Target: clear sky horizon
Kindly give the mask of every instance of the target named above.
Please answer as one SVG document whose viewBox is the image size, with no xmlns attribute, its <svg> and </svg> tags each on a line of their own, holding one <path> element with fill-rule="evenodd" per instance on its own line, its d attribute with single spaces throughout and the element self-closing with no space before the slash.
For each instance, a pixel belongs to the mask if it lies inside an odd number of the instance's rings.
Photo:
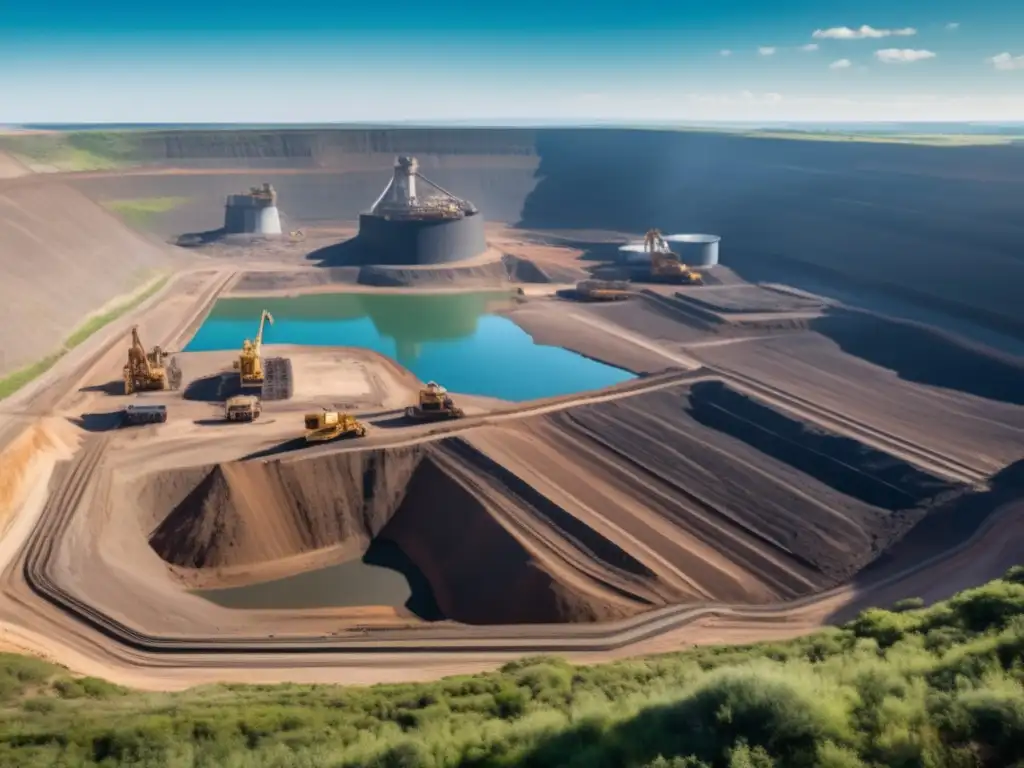
<svg viewBox="0 0 1024 768">
<path fill-rule="evenodd" d="M 1016 0 L 981 0 L 970 4 L 945 0 L 863 1 L 757 0 L 639 0 L 584 4 L 555 0 L 465 4 L 393 1 L 387 3 L 269 2 L 253 0 L 244 4 L 103 2 L 5 3 L 0 23 L 0 123 L 300 123 L 479 120 L 485 122 L 536 120 L 548 122 L 799 121 L 1008 121 L 1024 119 L 1024 4 Z"/>
</svg>

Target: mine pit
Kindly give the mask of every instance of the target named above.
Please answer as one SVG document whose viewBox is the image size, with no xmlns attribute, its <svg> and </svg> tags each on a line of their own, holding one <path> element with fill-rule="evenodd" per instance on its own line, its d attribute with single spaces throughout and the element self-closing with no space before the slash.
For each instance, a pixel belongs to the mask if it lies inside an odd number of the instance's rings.
<svg viewBox="0 0 1024 768">
<path fill-rule="evenodd" d="M 963 490 L 850 438 L 801 422 L 717 380 L 706 380 L 471 430 L 432 442 L 223 463 L 161 472 L 141 480 L 133 495 L 141 501 L 149 544 L 182 587 L 226 609 L 341 610 L 389 607 L 399 619 L 479 625 L 593 622 L 629 617 L 659 606 L 711 600 L 756 605 L 801 596 L 835 585 L 864 568 L 931 511 Z"/>
<path fill-rule="evenodd" d="M 165 473 L 147 479 L 139 497 L 163 504 L 149 510 L 153 527 L 148 543 L 186 585 L 206 587 L 210 599 L 222 605 L 248 608 L 366 606 L 379 604 L 383 596 L 420 619 L 446 618 L 468 624 L 543 623 L 606 618 L 608 610 L 576 598 L 569 587 L 542 565 L 489 507 L 487 497 L 450 472 L 443 440 L 441 447 L 400 448 L 348 452 L 289 462 L 237 462 Z M 340 560 L 332 566 L 263 584 L 259 575 L 281 561 L 330 547 Z M 228 590 L 214 588 L 219 578 L 243 572 L 255 583 Z"/>
</svg>

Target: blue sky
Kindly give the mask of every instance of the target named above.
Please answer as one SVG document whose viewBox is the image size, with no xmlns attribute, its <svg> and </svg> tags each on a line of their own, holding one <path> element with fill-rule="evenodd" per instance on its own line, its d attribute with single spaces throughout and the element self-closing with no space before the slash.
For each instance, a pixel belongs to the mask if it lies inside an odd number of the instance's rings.
<svg viewBox="0 0 1024 768">
<path fill-rule="evenodd" d="M 429 120 L 674 121 L 743 120 L 1024 120 L 1024 1 L 982 0 L 966 3 L 947 0 L 819 0 L 638 0 L 582 3 L 557 0 L 519 0 L 515 2 L 333 2 L 248 0 L 244 3 L 81 2 L 0 0 L 0 122 L 293 122 Z"/>
</svg>

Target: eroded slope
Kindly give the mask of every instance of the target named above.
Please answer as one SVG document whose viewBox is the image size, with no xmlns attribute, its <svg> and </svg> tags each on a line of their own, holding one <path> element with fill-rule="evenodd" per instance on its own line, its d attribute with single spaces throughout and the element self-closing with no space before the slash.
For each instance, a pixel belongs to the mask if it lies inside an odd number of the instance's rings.
<svg viewBox="0 0 1024 768">
<path fill-rule="evenodd" d="M 128 229 L 115 217 L 77 191 L 64 184 L 17 184 L 0 189 L 0 321 L 5 329 L 17 328 L 17 332 L 5 332 L 0 343 L 0 376 L 55 352 L 61 343 L 89 315 L 113 299 L 136 288 L 154 269 L 166 266 L 168 257 L 162 248 Z"/>
</svg>

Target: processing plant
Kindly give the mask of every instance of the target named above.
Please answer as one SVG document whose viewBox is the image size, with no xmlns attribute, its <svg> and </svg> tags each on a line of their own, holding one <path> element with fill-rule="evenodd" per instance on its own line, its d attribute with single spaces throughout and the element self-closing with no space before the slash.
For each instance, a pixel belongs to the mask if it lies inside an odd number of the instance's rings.
<svg viewBox="0 0 1024 768">
<path fill-rule="evenodd" d="M 252 187 L 248 193 L 229 195 L 225 207 L 224 230 L 227 234 L 282 235 L 280 217 L 277 205 L 277 193 L 271 184 L 265 183 L 260 187 Z"/>
<path fill-rule="evenodd" d="M 367 262 L 388 265 L 431 265 L 462 261 L 478 256 L 487 249 L 484 232 L 484 218 L 471 202 L 460 199 L 420 174 L 416 157 L 400 156 L 395 163 L 392 179 L 368 212 L 360 215 L 358 241 L 365 253 Z"/>
</svg>

